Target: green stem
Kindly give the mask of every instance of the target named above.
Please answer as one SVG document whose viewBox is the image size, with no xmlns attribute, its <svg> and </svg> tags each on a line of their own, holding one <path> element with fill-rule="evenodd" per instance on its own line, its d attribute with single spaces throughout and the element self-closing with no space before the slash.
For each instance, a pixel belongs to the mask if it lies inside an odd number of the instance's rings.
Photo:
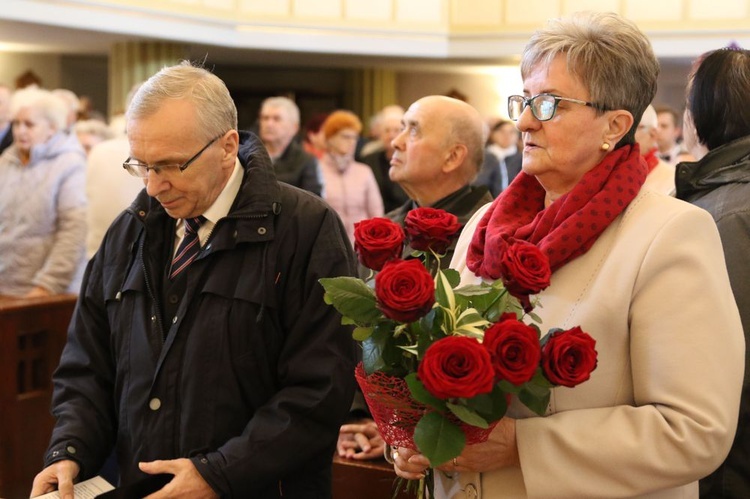
<svg viewBox="0 0 750 499">
<path fill-rule="evenodd" d="M 508 293 L 507 289 L 504 288 L 501 293 L 500 292 L 494 300 L 489 304 L 482 315 L 483 319 L 487 319 L 487 315 L 494 305 L 496 303 L 504 296 Z"/>
</svg>

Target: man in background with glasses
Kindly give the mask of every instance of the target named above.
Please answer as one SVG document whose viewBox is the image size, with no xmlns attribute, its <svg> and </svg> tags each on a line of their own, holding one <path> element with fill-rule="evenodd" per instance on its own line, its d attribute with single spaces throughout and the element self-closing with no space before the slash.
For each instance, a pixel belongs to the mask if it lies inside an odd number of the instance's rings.
<svg viewBox="0 0 750 499">
<path fill-rule="evenodd" d="M 130 157 L 122 164 L 129 174 L 143 178 L 146 188 L 111 226 L 96 257 L 89 264 L 63 356 L 54 377 L 53 413 L 57 421 L 45 459 L 45 468 L 35 479 L 32 496 L 58 489 L 63 497 L 72 493 L 72 481 L 94 477 L 114 447 L 122 485 L 164 474 L 169 481 L 152 497 L 189 498 L 238 497 L 330 497 L 330 467 L 338 429 L 348 411 L 353 392 L 354 345 L 333 308 L 324 306 L 319 278 L 354 274 L 356 267 L 343 226 L 334 212 L 315 196 L 276 181 L 268 154 L 257 136 L 237 132 L 237 111 L 223 82 L 205 70 L 186 63 L 161 70 L 140 88 L 128 110 L 127 123 Z"/>
</svg>

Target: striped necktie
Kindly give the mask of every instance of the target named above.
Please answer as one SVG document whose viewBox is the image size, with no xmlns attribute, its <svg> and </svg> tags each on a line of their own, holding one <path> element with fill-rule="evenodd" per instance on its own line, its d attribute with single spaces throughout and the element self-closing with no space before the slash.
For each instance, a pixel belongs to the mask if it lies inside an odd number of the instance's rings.
<svg viewBox="0 0 750 499">
<path fill-rule="evenodd" d="M 173 279 L 181 272 L 188 267 L 190 263 L 194 260 L 200 250 L 200 243 L 198 235 L 198 231 L 202 223 L 206 221 L 205 217 L 200 216 L 195 218 L 184 219 L 185 229 L 185 233 L 183 238 L 172 261 L 169 278 Z"/>
</svg>

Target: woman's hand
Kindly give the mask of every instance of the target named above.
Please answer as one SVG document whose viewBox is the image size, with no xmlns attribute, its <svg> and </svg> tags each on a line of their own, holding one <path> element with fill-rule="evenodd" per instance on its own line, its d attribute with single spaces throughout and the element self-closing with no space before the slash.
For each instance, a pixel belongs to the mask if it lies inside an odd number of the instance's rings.
<svg viewBox="0 0 750 499">
<path fill-rule="evenodd" d="M 394 464 L 394 469 L 397 475 L 408 480 L 418 480 L 425 477 L 425 472 L 430 466 L 429 460 L 423 455 L 414 450 L 400 447 L 396 450 L 394 450 L 392 456 Z"/>
<path fill-rule="evenodd" d="M 447 472 L 460 472 L 464 471 L 485 472 L 512 466 L 518 466 L 520 463 L 515 433 L 515 419 L 504 417 L 498 423 L 488 438 L 485 442 L 465 447 L 461 455 L 452 462 L 446 463 L 437 469 Z"/>
<path fill-rule="evenodd" d="M 338 456 L 358 460 L 363 460 L 374 459 L 382 457 L 385 445 L 379 433 L 375 422 L 370 419 L 364 419 L 357 422 L 346 424 L 341 426 L 337 445 Z"/>
<path fill-rule="evenodd" d="M 515 419 L 505 417 L 497 424 L 486 442 L 465 447 L 461 455 L 453 460 L 436 468 L 447 473 L 470 471 L 475 472 L 485 472 L 512 466 L 518 466 L 520 462 L 515 434 Z M 426 469 L 431 466 L 426 457 L 413 450 L 400 448 L 393 454 L 395 472 L 401 477 L 412 480 L 422 478 Z"/>
</svg>

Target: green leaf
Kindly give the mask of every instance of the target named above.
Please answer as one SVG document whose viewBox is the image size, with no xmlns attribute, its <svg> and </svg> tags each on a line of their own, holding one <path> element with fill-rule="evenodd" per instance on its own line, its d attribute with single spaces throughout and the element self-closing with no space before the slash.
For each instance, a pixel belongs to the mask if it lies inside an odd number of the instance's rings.
<svg viewBox="0 0 750 499">
<path fill-rule="evenodd" d="M 539 396 L 526 389 L 522 389 L 518 396 L 520 401 L 532 411 L 538 415 L 542 416 L 545 414 L 550 398 L 550 393 L 548 390 L 545 396 Z"/>
<path fill-rule="evenodd" d="M 483 283 L 476 285 L 467 285 L 462 287 L 455 290 L 455 294 L 468 297 L 471 296 L 475 296 L 486 295 L 490 291 L 490 287 Z"/>
<path fill-rule="evenodd" d="M 435 281 L 435 298 L 437 303 L 443 307 L 452 310 L 456 308 L 456 303 L 452 287 L 448 279 L 443 271 L 438 271 Z"/>
<path fill-rule="evenodd" d="M 531 380 L 524 385 L 524 387 L 535 393 L 539 395 L 543 395 L 555 386 L 545 377 L 543 372 L 541 368 L 537 368 L 535 373 Z"/>
<path fill-rule="evenodd" d="M 348 317 L 344 316 L 342 316 L 341 323 L 343 325 L 356 325 L 356 321 L 355 321 Z"/>
<path fill-rule="evenodd" d="M 353 339 L 361 342 L 365 340 L 371 336 L 373 332 L 373 327 L 356 327 L 352 334 Z"/>
<path fill-rule="evenodd" d="M 365 371 L 368 375 L 378 370 L 382 370 L 387 366 L 383 358 L 383 353 L 387 346 L 390 335 L 387 330 L 383 329 L 375 328 L 370 337 L 363 341 L 362 346 L 363 350 L 362 355 L 363 366 Z"/>
<path fill-rule="evenodd" d="M 472 408 L 482 417 L 489 422 L 493 422 L 502 418 L 507 411 L 507 407 L 506 396 L 500 387 L 496 385 L 491 393 L 478 395 L 472 398 L 467 400 L 467 406 Z"/>
<path fill-rule="evenodd" d="M 338 312 L 360 324 L 368 324 L 374 322 L 381 316 L 381 312 L 377 309 L 374 291 L 358 278 L 350 277 L 337 277 L 333 278 L 322 278 L 318 280 L 325 289 L 324 301 L 334 306 Z"/>
<path fill-rule="evenodd" d="M 490 324 L 487 320 L 485 320 L 475 309 L 471 308 L 470 309 L 464 310 L 458 318 L 455 327 L 456 331 L 462 332 L 465 335 L 477 338 L 483 338 L 484 334 L 484 328 Z"/>
<path fill-rule="evenodd" d="M 457 270 L 448 268 L 442 271 L 452 289 L 456 287 L 460 282 L 460 275 Z"/>
<path fill-rule="evenodd" d="M 446 410 L 446 402 L 430 394 L 418 378 L 416 373 L 411 373 L 404 378 L 408 386 L 412 396 L 416 401 L 442 412 Z"/>
<path fill-rule="evenodd" d="M 521 387 L 514 385 L 506 380 L 500 380 L 497 385 L 500 389 L 506 393 L 516 394 L 520 392 Z"/>
<path fill-rule="evenodd" d="M 437 467 L 460 455 L 466 443 L 466 437 L 459 427 L 452 423 L 444 416 L 435 412 L 431 412 L 422 417 L 415 427 L 414 436 L 414 441 L 421 453 L 427 457 L 432 467 Z"/>
<path fill-rule="evenodd" d="M 489 426 L 488 422 L 473 410 L 463 405 L 448 403 L 446 405 L 451 412 L 462 421 L 467 424 L 484 429 L 487 429 Z"/>
</svg>

